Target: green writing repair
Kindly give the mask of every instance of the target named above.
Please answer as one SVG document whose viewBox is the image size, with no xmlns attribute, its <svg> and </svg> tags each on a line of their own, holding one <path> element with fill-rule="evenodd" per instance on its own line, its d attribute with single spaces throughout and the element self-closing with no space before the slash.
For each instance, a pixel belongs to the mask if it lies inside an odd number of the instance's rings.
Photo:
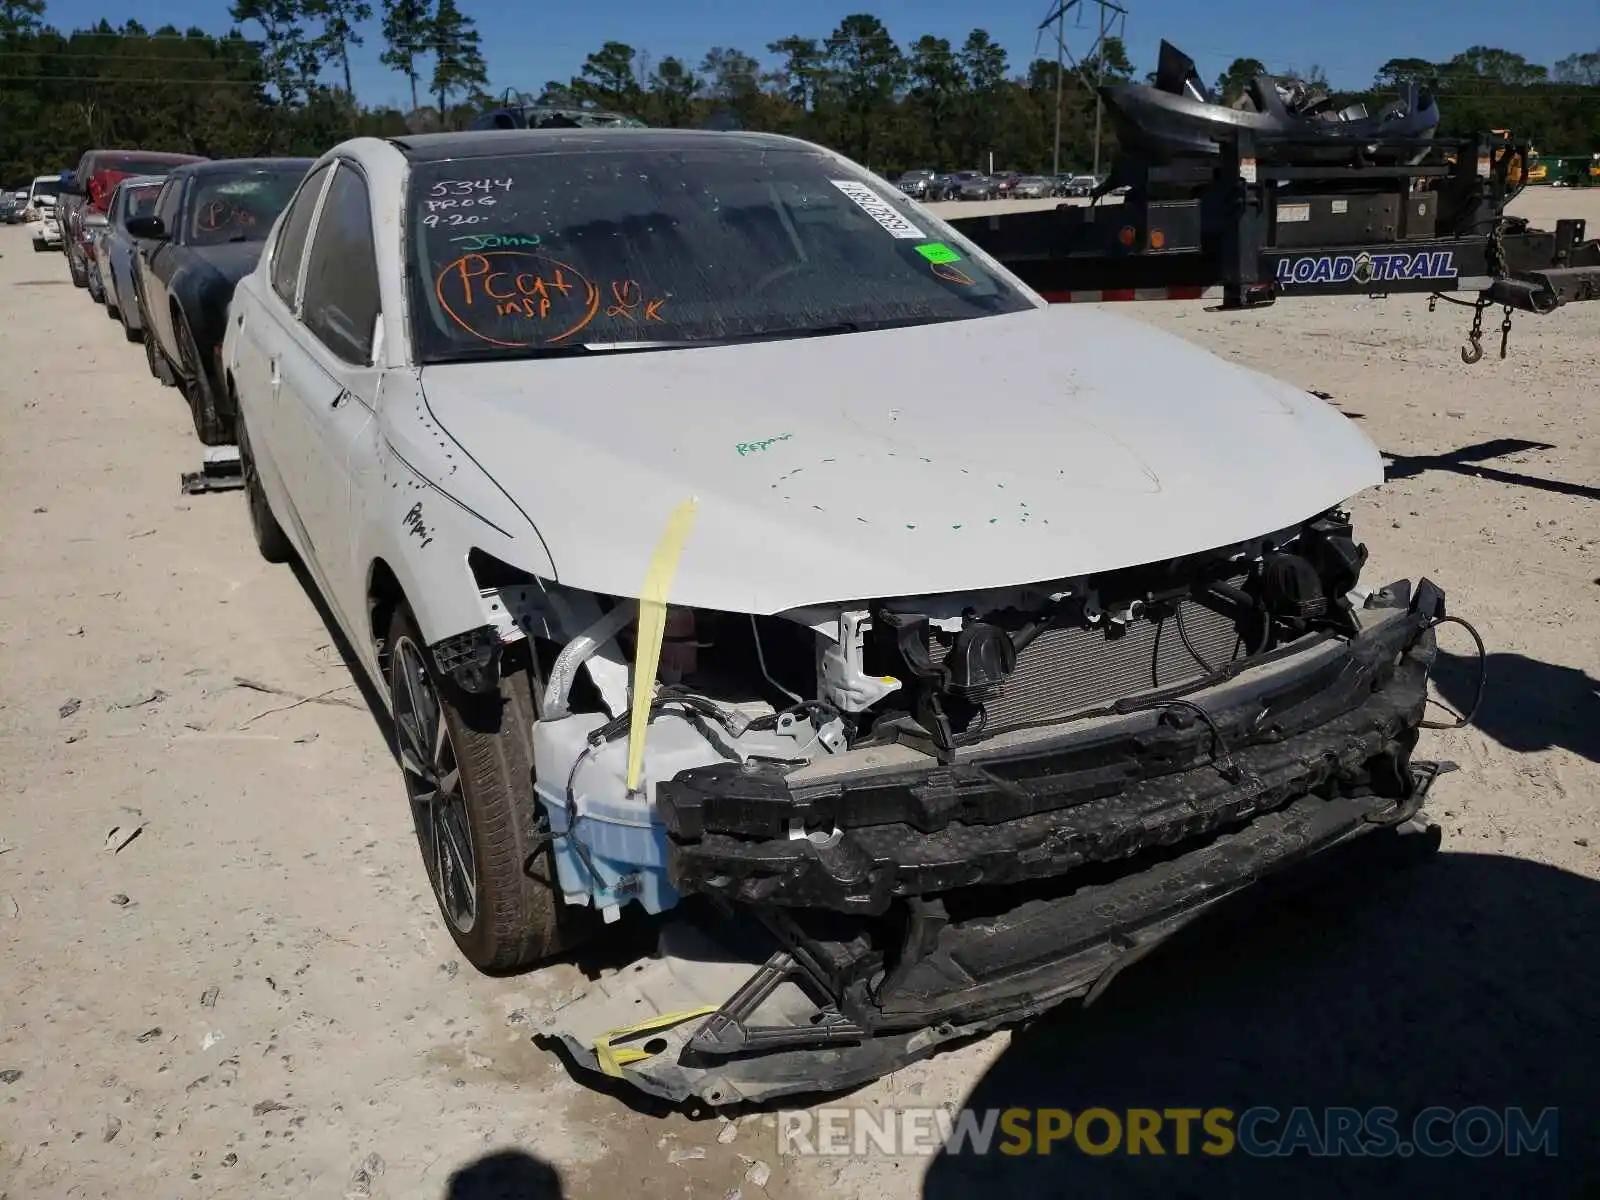
<svg viewBox="0 0 1600 1200">
<path fill-rule="evenodd" d="M 742 456 L 767 450 L 776 443 L 788 440 L 794 436 L 791 432 L 757 441 L 736 444 L 736 449 L 738 455 Z"/>
<path fill-rule="evenodd" d="M 918 245 L 914 249 L 931 263 L 936 264 L 943 264 L 959 261 L 961 256 L 946 244 L 937 242 Z"/>
</svg>

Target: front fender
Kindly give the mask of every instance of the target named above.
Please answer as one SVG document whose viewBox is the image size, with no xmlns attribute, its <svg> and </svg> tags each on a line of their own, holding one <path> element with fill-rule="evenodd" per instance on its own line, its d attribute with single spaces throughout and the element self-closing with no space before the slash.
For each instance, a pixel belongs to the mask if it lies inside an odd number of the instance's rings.
<svg viewBox="0 0 1600 1200">
<path fill-rule="evenodd" d="M 376 564 L 381 560 L 396 577 L 427 644 L 483 627 L 489 620 L 467 557 L 475 548 L 543 579 L 554 578 L 554 566 L 530 518 L 469 455 L 432 420 L 417 376 L 406 369 L 386 373 L 379 403 L 375 470 L 356 477 L 355 515 L 358 521 L 358 554 L 365 565 L 370 596 Z"/>
<path fill-rule="evenodd" d="M 233 285 L 209 268 L 185 265 L 174 274 L 169 290 L 172 302 L 186 320 L 204 359 L 209 361 L 209 357 L 222 340 L 225 330 L 227 308 L 233 291 Z"/>
</svg>

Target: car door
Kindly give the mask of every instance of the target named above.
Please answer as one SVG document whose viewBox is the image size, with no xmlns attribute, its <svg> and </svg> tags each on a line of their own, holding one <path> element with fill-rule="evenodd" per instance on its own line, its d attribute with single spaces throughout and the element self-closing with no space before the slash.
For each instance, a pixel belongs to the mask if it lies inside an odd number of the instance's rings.
<svg viewBox="0 0 1600 1200">
<path fill-rule="evenodd" d="M 297 440 L 303 432 L 303 421 L 282 421 L 281 367 L 286 346 L 298 333 L 298 309 L 300 282 L 313 221 L 332 170 L 331 162 L 309 173 L 298 188 L 265 252 L 266 263 L 265 287 L 259 278 L 241 284 L 230 307 L 230 319 L 236 324 L 234 360 L 230 364 L 254 458 L 270 497 L 281 503 L 278 512 L 292 541 L 309 558 L 304 526 L 299 515 L 300 496 L 288 489 L 287 479 L 279 464 L 291 462 L 304 452 Z"/>
<path fill-rule="evenodd" d="M 140 284 L 150 325 L 145 336 L 155 334 L 158 346 L 171 358 L 176 360 L 177 354 L 169 300 L 170 284 L 181 255 L 181 247 L 175 243 L 182 233 L 181 223 L 183 178 L 169 178 L 158 197 L 154 213 L 165 225 L 166 236 L 162 239 L 146 241 L 141 248 Z"/>
<path fill-rule="evenodd" d="M 374 365 L 379 314 L 381 309 L 369 185 L 359 168 L 345 160 L 338 160 L 315 218 L 302 273 L 297 328 L 286 342 L 279 367 L 280 397 L 276 411 L 285 434 L 280 443 L 297 449 L 292 461 L 280 463 L 311 547 L 322 589 L 348 629 L 358 629 L 365 599 L 365 573 L 355 561 L 356 532 L 351 517 L 353 474 L 360 463 L 375 461 L 375 413 L 381 369 Z"/>
</svg>

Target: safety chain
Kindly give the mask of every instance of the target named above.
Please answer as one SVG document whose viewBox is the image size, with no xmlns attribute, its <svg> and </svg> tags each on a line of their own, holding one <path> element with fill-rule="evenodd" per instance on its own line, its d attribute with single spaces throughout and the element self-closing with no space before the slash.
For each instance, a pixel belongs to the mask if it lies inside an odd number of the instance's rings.
<svg viewBox="0 0 1600 1200">
<path fill-rule="evenodd" d="M 1451 303 L 1474 307 L 1471 329 L 1467 337 L 1467 344 L 1461 348 L 1461 360 L 1468 365 L 1478 362 L 1484 355 L 1482 344 L 1484 311 L 1494 303 L 1483 292 L 1473 301 L 1459 300 L 1436 292 L 1430 295 L 1428 309 L 1430 313 L 1436 310 L 1437 303 L 1441 298 Z M 1488 239 L 1486 263 L 1494 279 L 1503 278 L 1506 274 L 1503 241 L 1504 219 L 1495 221 Z M 1506 359 L 1509 337 L 1512 327 L 1512 306 L 1504 305 L 1503 319 L 1500 328 L 1501 335 L 1500 358 Z"/>
</svg>

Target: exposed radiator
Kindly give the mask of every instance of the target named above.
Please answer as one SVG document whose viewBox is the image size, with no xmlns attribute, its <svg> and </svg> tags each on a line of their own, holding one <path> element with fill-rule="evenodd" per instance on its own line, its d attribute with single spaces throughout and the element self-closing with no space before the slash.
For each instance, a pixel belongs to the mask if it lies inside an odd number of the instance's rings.
<svg viewBox="0 0 1600 1200">
<path fill-rule="evenodd" d="M 1121 637 L 1110 637 L 1102 628 L 1058 628 L 1041 633 L 1019 655 L 1015 669 L 998 697 L 986 705 L 985 735 L 992 735 L 1014 727 L 1051 722 L 1131 696 L 1188 682 L 1207 673 L 1181 639 L 1175 615 L 1160 621 L 1137 619 Z M 1182 602 L 1184 630 L 1193 649 L 1213 670 L 1243 653 L 1233 620 L 1191 600 Z"/>
</svg>

